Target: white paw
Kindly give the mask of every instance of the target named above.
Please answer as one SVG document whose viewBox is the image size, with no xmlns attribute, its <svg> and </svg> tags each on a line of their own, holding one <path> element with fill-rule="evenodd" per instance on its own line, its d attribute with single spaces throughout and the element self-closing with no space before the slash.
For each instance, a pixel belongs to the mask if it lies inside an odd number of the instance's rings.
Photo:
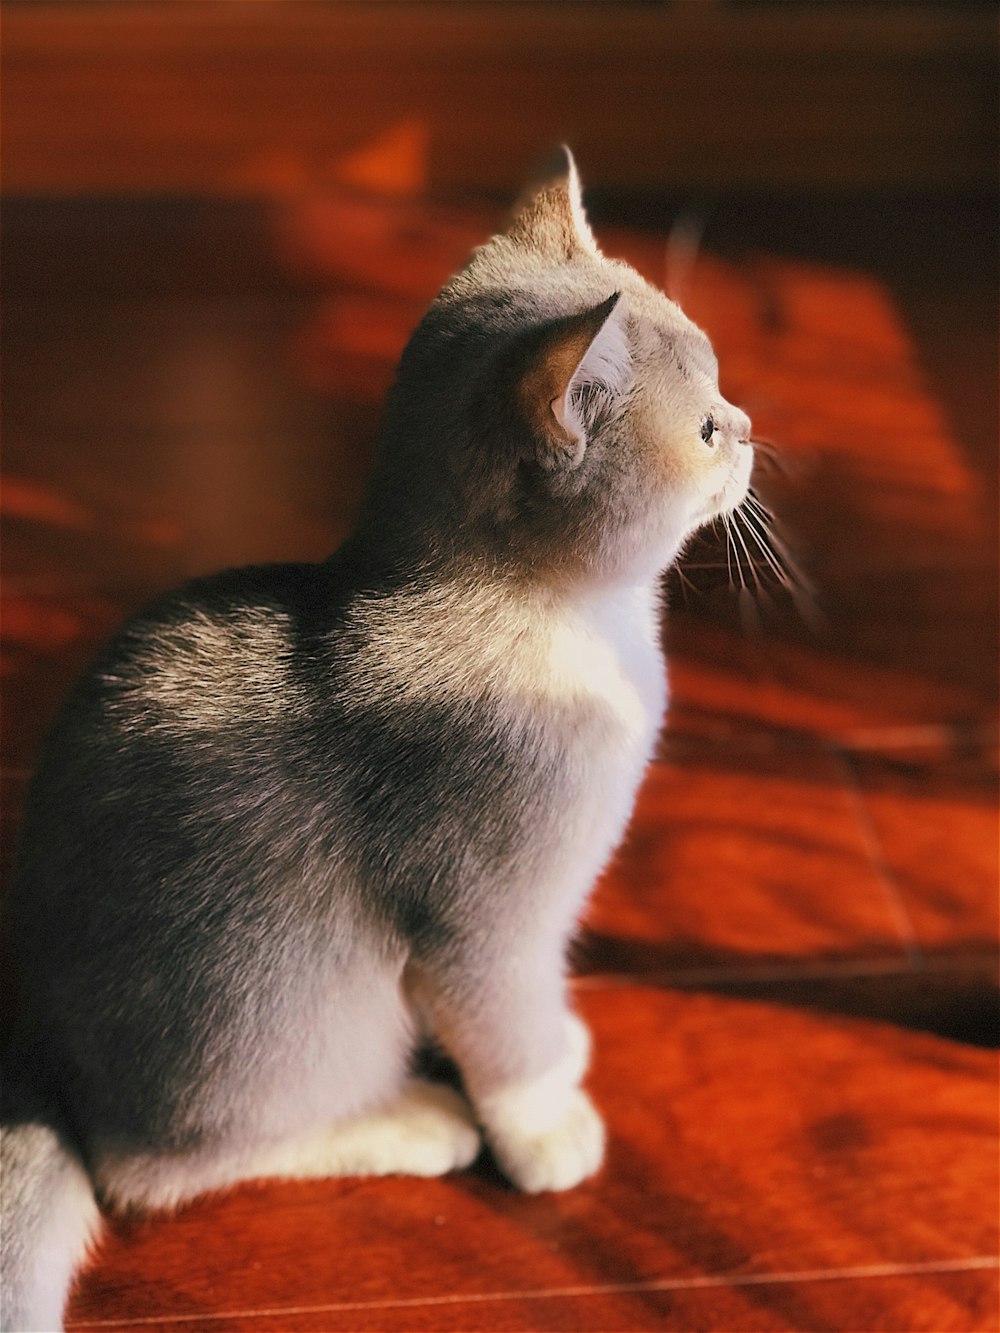
<svg viewBox="0 0 1000 1333">
<path fill-rule="evenodd" d="M 413 1079 L 393 1102 L 377 1110 L 278 1146 L 252 1163 L 247 1173 L 266 1177 L 377 1176 L 397 1174 L 436 1176 L 468 1166 L 480 1152 L 481 1138 L 468 1102 L 448 1087 Z"/>
<path fill-rule="evenodd" d="M 542 1131 L 519 1133 L 509 1125 L 504 1133 L 491 1135 L 491 1144 L 502 1168 L 510 1180 L 521 1189 L 530 1193 L 565 1190 L 573 1187 L 596 1172 L 603 1161 L 605 1134 L 603 1122 L 586 1094 L 576 1089 L 565 1113 L 555 1125 Z"/>
<path fill-rule="evenodd" d="M 468 1167 L 480 1152 L 481 1141 L 471 1108 L 464 1098 L 446 1086 L 414 1079 L 401 1100 L 382 1121 L 381 1132 L 383 1172 L 431 1177 Z"/>
</svg>

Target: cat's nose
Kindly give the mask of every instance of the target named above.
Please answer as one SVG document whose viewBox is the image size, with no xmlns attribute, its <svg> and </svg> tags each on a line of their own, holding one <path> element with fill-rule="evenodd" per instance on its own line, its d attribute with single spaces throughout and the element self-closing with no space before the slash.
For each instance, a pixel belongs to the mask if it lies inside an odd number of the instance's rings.
<svg viewBox="0 0 1000 1333">
<path fill-rule="evenodd" d="M 732 407 L 729 423 L 733 438 L 740 444 L 749 444 L 752 427 L 750 419 L 741 409 Z"/>
</svg>

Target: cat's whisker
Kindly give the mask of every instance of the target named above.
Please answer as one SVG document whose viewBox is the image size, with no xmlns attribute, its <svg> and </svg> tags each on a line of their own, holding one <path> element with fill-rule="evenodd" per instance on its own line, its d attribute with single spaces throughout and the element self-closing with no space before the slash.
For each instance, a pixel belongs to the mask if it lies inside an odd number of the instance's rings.
<svg viewBox="0 0 1000 1333">
<path fill-rule="evenodd" d="M 738 522 L 739 514 L 738 508 L 732 512 L 732 529 L 747 560 L 748 571 L 753 581 L 758 594 L 762 594 L 762 587 L 756 566 Z"/>
<path fill-rule="evenodd" d="M 765 530 L 774 550 L 781 558 L 791 574 L 799 579 L 803 586 L 811 587 L 810 582 L 796 562 L 781 534 L 780 525 L 771 510 L 763 504 L 755 492 L 749 490 L 742 505 L 751 512 L 755 513 Z"/>
<path fill-rule="evenodd" d="M 798 453 L 791 456 L 770 441 L 752 437 L 749 442 L 754 449 L 756 464 L 766 469 L 772 469 L 790 478 L 798 477 L 810 465 L 811 460 Z"/>
<path fill-rule="evenodd" d="M 731 515 L 727 514 L 723 517 L 727 535 L 727 540 L 731 546 L 741 592 L 747 591 L 748 587 L 744 573 L 740 550 L 737 542 Z"/>
<path fill-rule="evenodd" d="M 827 622 L 819 606 L 816 587 L 792 555 L 785 541 L 776 533 L 768 520 L 769 512 L 751 492 L 745 499 L 739 511 L 756 543 L 764 550 L 762 542 L 766 541 L 772 557 L 776 559 L 781 568 L 781 574 L 771 565 L 781 584 L 786 590 L 804 622 L 810 625 L 815 631 L 820 632 L 826 628 Z"/>
<path fill-rule="evenodd" d="M 761 500 L 755 491 L 751 487 L 748 491 L 742 504 L 756 511 L 769 526 L 773 526 L 775 518 L 772 512 Z"/>
<path fill-rule="evenodd" d="M 727 574 L 727 585 L 730 592 L 734 590 L 734 584 L 732 572 L 732 566 L 730 548 L 727 534 L 725 545 L 725 550 Z M 712 528 L 716 535 L 719 536 L 718 523 L 717 517 L 712 520 Z"/>
<path fill-rule="evenodd" d="M 685 573 L 679 564 L 674 564 L 673 570 L 679 581 L 683 600 L 685 607 L 689 605 L 688 598 L 688 590 L 692 593 L 696 599 L 702 596 L 700 591 L 692 581 Z"/>
<path fill-rule="evenodd" d="M 739 527 L 738 509 L 726 516 L 727 535 L 732 543 L 740 575 L 740 588 L 737 595 L 737 602 L 741 623 L 744 631 L 748 636 L 761 637 L 763 633 L 763 623 L 759 607 L 769 605 L 770 601 L 759 576 L 755 562 Z M 754 586 L 750 587 L 743 576 L 741 552 L 746 556 L 747 567 Z"/>
<path fill-rule="evenodd" d="M 806 595 L 814 598 L 817 590 L 815 586 L 791 552 L 788 545 L 772 527 L 769 531 L 769 539 L 773 549 L 780 559 L 788 574 L 791 586 Z"/>
<path fill-rule="evenodd" d="M 781 560 L 779 552 L 775 548 L 774 543 L 775 537 L 771 523 L 762 509 L 754 506 L 750 503 L 752 497 L 747 496 L 738 511 L 757 543 L 772 562 L 778 566 L 783 574 L 788 572 Z"/>
<path fill-rule="evenodd" d="M 786 456 L 782 452 L 773 442 L 754 436 L 749 442 L 757 453 L 759 452 L 770 458 L 779 459 L 783 460 Z"/>
<path fill-rule="evenodd" d="M 723 516 L 723 528 L 725 536 L 725 545 L 727 564 L 729 591 L 733 593 L 737 592 L 737 583 L 733 571 L 735 551 L 732 540 L 727 516 Z M 739 586 L 743 584 L 741 568 L 737 557 L 736 562 L 736 570 L 739 577 Z"/>
<path fill-rule="evenodd" d="M 688 571 L 697 571 L 722 569 L 726 567 L 726 561 L 720 559 L 718 560 L 701 560 L 694 562 L 686 562 L 686 567 Z"/>
<path fill-rule="evenodd" d="M 745 627 L 762 629 L 759 611 L 774 605 L 767 587 L 781 587 L 789 596 L 804 620 L 815 626 L 820 619 L 815 603 L 815 590 L 790 551 L 788 545 L 776 531 L 774 515 L 751 488 L 738 507 L 728 513 L 718 515 L 712 522 L 713 531 L 724 540 L 725 564 L 729 592 L 736 595 Z M 689 566 L 689 570 L 722 569 L 722 562 L 708 559 Z M 754 603 L 755 612 L 751 618 L 748 609 L 748 599 Z M 678 571 L 689 587 L 691 582 Z"/>
<path fill-rule="evenodd" d="M 763 556 L 766 562 L 780 583 L 785 583 L 788 578 L 788 574 L 769 544 L 766 533 L 757 526 L 753 513 L 738 507 L 734 514 L 743 520 L 748 534 Z"/>
</svg>

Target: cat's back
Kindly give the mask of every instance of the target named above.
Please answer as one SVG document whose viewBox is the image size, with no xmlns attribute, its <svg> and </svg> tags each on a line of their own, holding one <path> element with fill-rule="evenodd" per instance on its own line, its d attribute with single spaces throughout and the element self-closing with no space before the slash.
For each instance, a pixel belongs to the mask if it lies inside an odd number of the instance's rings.
<svg viewBox="0 0 1000 1333">
<path fill-rule="evenodd" d="M 296 659 L 307 640 L 320 606 L 328 607 L 331 578 L 319 565 L 272 565 L 233 570 L 195 580 L 173 590 L 127 621 L 83 678 L 68 703 L 63 723 L 91 716 L 110 732 L 156 731 L 166 736 L 241 725 L 265 725 L 296 704 Z"/>
<path fill-rule="evenodd" d="M 319 614 L 329 614 L 337 571 L 320 565 L 274 565 L 232 570 L 192 581 L 166 594 L 127 621 L 76 684 L 51 731 L 28 792 L 14 899 L 37 893 L 46 882 L 66 881 L 70 863 L 76 880 L 89 862 L 92 871 L 108 873 L 111 860 L 144 859 L 155 847 L 162 863 L 196 823 L 258 807 L 266 790 L 276 790 L 275 775 L 293 766 L 290 748 L 308 710 L 310 693 L 309 646 Z"/>
</svg>

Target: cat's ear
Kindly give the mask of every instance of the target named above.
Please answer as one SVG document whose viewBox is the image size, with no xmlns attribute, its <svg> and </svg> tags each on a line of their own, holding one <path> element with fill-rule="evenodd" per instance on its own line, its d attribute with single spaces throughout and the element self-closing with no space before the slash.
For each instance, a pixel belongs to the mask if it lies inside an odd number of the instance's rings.
<svg viewBox="0 0 1000 1333">
<path fill-rule="evenodd" d="M 563 145 L 549 162 L 538 184 L 525 192 L 506 235 L 517 244 L 533 250 L 554 261 L 564 261 L 581 251 L 595 255 L 600 253 L 585 214 L 580 183 L 575 161 L 569 148 Z"/>
<path fill-rule="evenodd" d="M 519 380 L 520 402 L 539 446 L 537 459 L 549 470 L 577 466 L 582 461 L 587 445 L 587 428 L 580 402 L 590 390 L 616 398 L 627 392 L 631 379 L 631 361 L 620 291 L 615 293 L 602 303 L 579 314 L 555 320 L 537 340 Z"/>
</svg>

